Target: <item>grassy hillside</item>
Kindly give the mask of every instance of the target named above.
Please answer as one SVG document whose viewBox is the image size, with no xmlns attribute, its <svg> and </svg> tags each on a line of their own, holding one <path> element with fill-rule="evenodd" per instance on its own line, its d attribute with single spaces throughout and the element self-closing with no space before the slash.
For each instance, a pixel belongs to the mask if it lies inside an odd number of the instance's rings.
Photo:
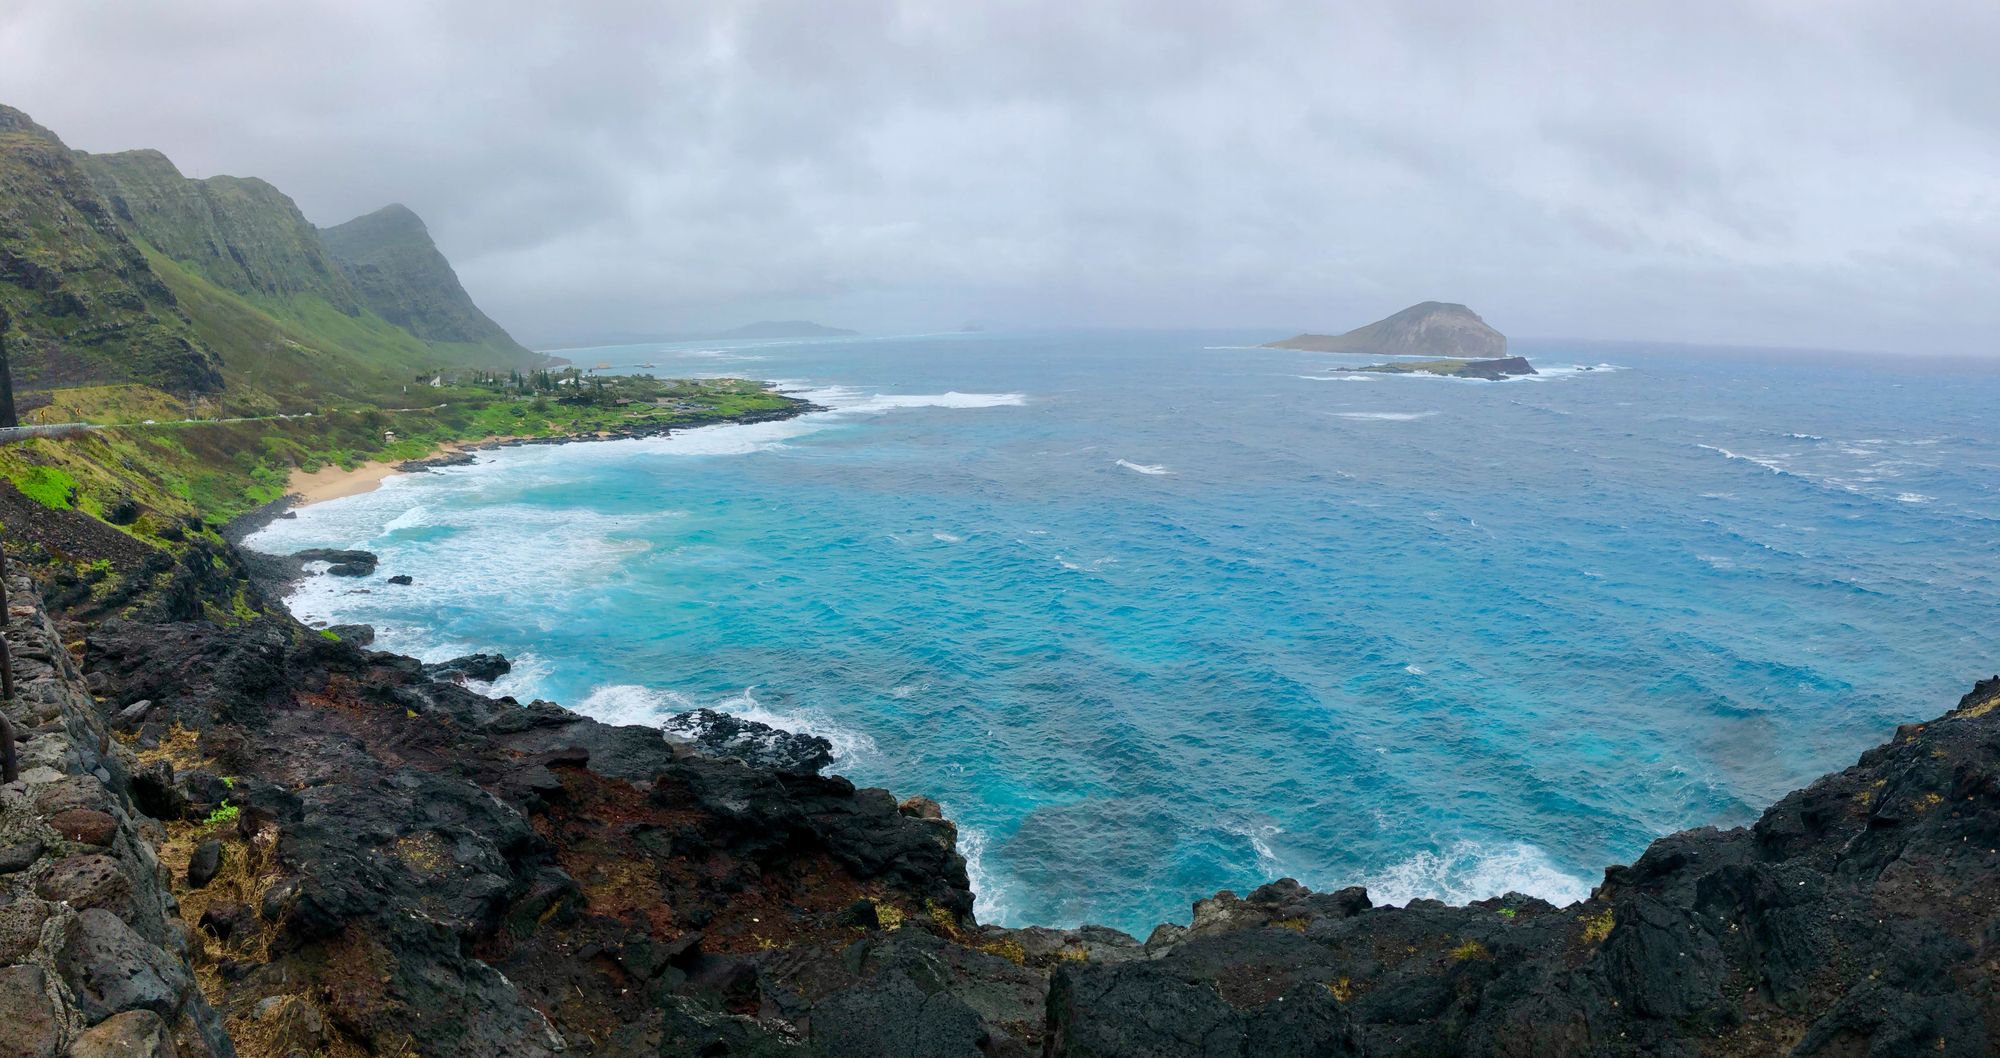
<svg viewBox="0 0 2000 1058">
<path fill-rule="evenodd" d="M 199 338 L 174 295 L 125 232 L 74 155 L 60 140 L 18 111 L 0 105 L 0 306 L 13 318 L 7 337 L 16 390 L 23 404 L 32 406 L 54 388 L 101 383 L 141 382 L 184 395 L 210 393 L 222 387 L 220 356 Z"/>
</svg>

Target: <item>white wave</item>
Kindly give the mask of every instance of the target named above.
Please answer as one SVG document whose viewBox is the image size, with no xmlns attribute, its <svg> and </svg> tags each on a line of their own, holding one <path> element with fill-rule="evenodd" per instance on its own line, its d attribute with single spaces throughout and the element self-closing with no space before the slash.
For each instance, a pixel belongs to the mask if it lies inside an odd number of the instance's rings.
<svg viewBox="0 0 2000 1058">
<path fill-rule="evenodd" d="M 974 897 L 974 914 L 981 922 L 997 925 L 1011 924 L 1012 910 L 1007 902 L 1006 894 L 997 877 L 987 869 L 983 858 L 990 842 L 985 830 L 960 822 L 958 826 L 957 850 L 965 861 L 967 875 Z M 953 813 L 942 805 L 946 819 L 953 818 Z"/>
<path fill-rule="evenodd" d="M 1165 475 L 1174 473 L 1162 464 L 1155 464 L 1151 465 L 1134 463 L 1121 458 L 1116 461 L 1116 465 L 1141 474 L 1150 475 Z"/>
<path fill-rule="evenodd" d="M 1592 886 L 1586 881 L 1557 869 L 1542 850 L 1524 843 L 1497 845 L 1461 839 L 1442 851 L 1424 851 L 1397 863 L 1364 882 L 1372 899 L 1378 904 L 1403 905 L 1414 899 L 1436 899 L 1455 905 L 1498 896 L 1510 891 L 1535 896 L 1561 907 L 1588 898 Z"/>
<path fill-rule="evenodd" d="M 383 535 L 403 529 L 423 527 L 430 524 L 427 509 L 421 505 L 416 505 L 404 511 L 388 522 L 382 528 Z"/>
<path fill-rule="evenodd" d="M 1225 831 L 1246 838 L 1257 858 L 1259 872 L 1263 875 L 1279 875 L 1283 873 L 1280 858 L 1269 842 L 1285 831 L 1275 824 L 1225 821 L 1220 824 Z"/>
<path fill-rule="evenodd" d="M 1775 474 L 1793 475 L 1788 465 L 1775 457 L 1762 457 L 1738 453 L 1722 447 L 1708 444 L 1697 444 L 1697 447 L 1715 452 L 1730 460 L 1744 461 L 1763 468 Z"/>
<path fill-rule="evenodd" d="M 510 671 L 484 687 L 480 692 L 493 697 L 514 697 L 523 701 L 528 701 L 543 696 L 540 689 L 545 681 L 554 671 L 553 664 L 539 655 L 531 651 L 509 658 L 511 665 Z"/>
<path fill-rule="evenodd" d="M 1425 411 L 1423 412 L 1347 412 L 1335 413 L 1337 417 L 1360 421 L 1408 421 L 1422 419 L 1436 415 L 1437 411 Z"/>
<path fill-rule="evenodd" d="M 1325 381 L 1360 382 L 1372 382 L 1379 381 L 1374 376 L 1349 374 L 1345 375 L 1320 376 L 1316 375 L 1297 375 L 1292 377 L 1304 380 Z"/>
<path fill-rule="evenodd" d="M 1567 364 L 1533 364 L 1536 374 L 1517 377 L 1524 381 L 1549 381 L 1566 379 L 1581 375 L 1616 372 L 1626 370 L 1624 367 L 1607 363 L 1601 363 L 1593 365 Z"/>
<path fill-rule="evenodd" d="M 961 542 L 961 537 L 950 533 L 942 532 L 932 532 L 932 539 L 938 542 L 951 544 Z"/>
<path fill-rule="evenodd" d="M 1418 676 L 1422 676 L 1426 674 L 1425 670 L 1419 666 L 1414 664 L 1409 664 L 1404 667 L 1404 671 L 1411 675 Z"/>
<path fill-rule="evenodd" d="M 1920 493 L 1910 492 L 1897 493 L 1895 499 L 1899 502 L 1917 504 L 1932 502 L 1932 497 Z"/>
<path fill-rule="evenodd" d="M 635 684 L 607 684 L 594 687 L 581 702 L 575 703 L 575 710 L 607 724 L 657 727 L 669 717 L 696 707 L 694 702 L 678 692 L 653 688 Z"/>
</svg>

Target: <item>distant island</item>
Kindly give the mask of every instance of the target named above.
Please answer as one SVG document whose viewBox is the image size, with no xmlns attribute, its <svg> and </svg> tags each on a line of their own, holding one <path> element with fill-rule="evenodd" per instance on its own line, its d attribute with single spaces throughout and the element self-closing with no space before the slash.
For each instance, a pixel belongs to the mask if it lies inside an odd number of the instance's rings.
<svg viewBox="0 0 2000 1058">
<path fill-rule="evenodd" d="M 1523 356 L 1475 360 L 1449 358 L 1418 361 L 1403 361 L 1373 365 L 1352 369 L 1357 371 L 1406 374 L 1421 373 L 1452 377 L 1481 379 L 1497 381 L 1513 376 L 1536 375 L 1536 371 Z"/>
<path fill-rule="evenodd" d="M 694 336 L 703 339 L 776 339 L 857 336 L 859 331 L 827 326 L 808 321 L 793 320 L 789 321 L 759 321 L 731 330 Z"/>
<path fill-rule="evenodd" d="M 1365 353 L 1374 355 L 1415 356 L 1471 361 L 1490 360 L 1507 357 L 1507 339 L 1464 305 L 1431 301 L 1412 306 L 1386 318 L 1338 335 L 1304 334 L 1268 344 L 1264 347 L 1323 352 Z"/>
</svg>

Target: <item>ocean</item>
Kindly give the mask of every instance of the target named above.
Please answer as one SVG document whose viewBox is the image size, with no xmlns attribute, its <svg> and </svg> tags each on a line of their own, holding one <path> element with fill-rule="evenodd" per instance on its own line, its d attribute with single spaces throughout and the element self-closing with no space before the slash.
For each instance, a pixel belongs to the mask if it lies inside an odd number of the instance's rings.
<svg viewBox="0 0 2000 1058">
<path fill-rule="evenodd" d="M 1991 426 L 2000 374 L 1977 361 L 1516 341 L 1543 375 L 1500 383 L 1350 373 L 1365 358 L 1254 348 L 1275 334 L 1110 331 L 630 346 L 565 353 L 578 363 L 770 379 L 830 410 L 788 422 L 691 430 L 670 438 L 513 449 L 304 510 L 250 538 L 256 548 L 361 547 L 383 556 L 372 578 L 309 578 L 290 602 L 306 620 L 375 624 L 381 646 L 431 659 L 498 650 L 518 663 L 492 692 L 548 698 L 607 721 L 648 724 L 700 704 L 833 740 L 838 774 L 940 802 L 960 827 L 983 919 L 1008 925 L 1102 923 L 1137 933 L 1188 917 L 1192 900 L 1289 875 L 1317 889 L 1364 883 L 1378 902 L 1476 899 L 1514 889 L 1567 903 L 1663 833 L 1739 823 L 1910 722 L 1935 716 L 2000 663 L 2000 442 Z"/>
</svg>

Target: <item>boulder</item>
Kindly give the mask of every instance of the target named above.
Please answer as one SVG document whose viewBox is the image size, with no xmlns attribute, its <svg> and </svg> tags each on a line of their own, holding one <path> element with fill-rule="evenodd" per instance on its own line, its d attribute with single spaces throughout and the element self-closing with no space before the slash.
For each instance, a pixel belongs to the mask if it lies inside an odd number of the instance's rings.
<svg viewBox="0 0 2000 1058">
<path fill-rule="evenodd" d="M 223 847 L 221 840 L 210 839 L 201 843 L 195 850 L 191 856 L 185 877 L 190 887 L 197 889 L 206 887 L 219 871 L 222 865 Z"/>
<path fill-rule="evenodd" d="M 177 1052 L 167 1027 L 160 1016 L 149 1010 L 132 1010 L 113 1016 L 86 1031 L 71 1045 L 67 1058 L 177 1058 Z"/>
<path fill-rule="evenodd" d="M 192 984 L 184 965 L 138 935 L 119 917 L 101 908 L 89 908 L 80 913 L 76 932 L 57 956 L 58 968 L 73 992 L 78 1008 L 88 1019 L 96 1020 L 129 1010 L 149 1010 L 164 1017 L 176 1016 Z"/>
<path fill-rule="evenodd" d="M 33 963 L 0 968 L 0 1058 L 57 1058 L 60 1041 L 61 1020 L 59 1011 L 50 997 L 47 977 L 42 967 Z"/>
<path fill-rule="evenodd" d="M 446 661 L 423 665 L 422 672 L 433 679 L 462 684 L 468 681 L 490 682 L 511 671 L 511 661 L 499 654 L 477 653 L 450 659 Z"/>
<path fill-rule="evenodd" d="M 68 840 L 100 847 L 109 846 L 117 835 L 117 821 L 108 814 L 100 811 L 79 808 L 66 810 L 55 814 L 48 821 L 51 827 Z"/>
</svg>

